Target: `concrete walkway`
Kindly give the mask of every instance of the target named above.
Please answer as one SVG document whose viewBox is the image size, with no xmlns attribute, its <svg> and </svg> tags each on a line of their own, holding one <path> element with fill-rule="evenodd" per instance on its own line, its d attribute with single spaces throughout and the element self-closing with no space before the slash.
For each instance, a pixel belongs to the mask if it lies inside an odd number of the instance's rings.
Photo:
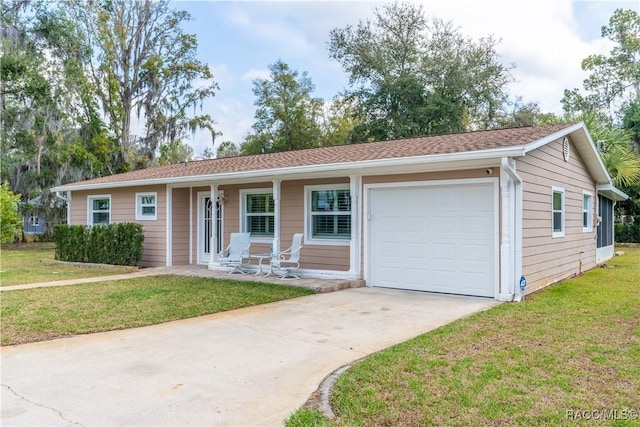
<svg viewBox="0 0 640 427">
<path fill-rule="evenodd" d="M 46 282 L 18 285 L 0 286 L 0 292 L 25 289 L 64 286 L 146 277 L 169 274 L 196 277 L 206 277 L 222 279 L 246 281 L 253 281 L 299 287 L 313 290 L 320 293 L 330 292 L 350 288 L 364 287 L 364 280 L 320 279 L 309 278 L 295 279 L 280 279 L 274 275 L 267 276 L 263 274 L 257 275 L 250 273 L 229 275 L 226 270 L 209 270 L 205 265 L 186 265 L 181 266 L 145 268 L 129 273 L 101 276 L 97 277 Z"/>
<path fill-rule="evenodd" d="M 2 368 L 2 425 L 149 425 L 266 426 L 279 425 L 308 398 L 325 376 L 340 366 L 495 304 L 491 299 L 443 295 L 372 288 L 360 288 L 310 296 L 222 313 L 147 327 L 67 338 L 0 349 Z"/>
</svg>

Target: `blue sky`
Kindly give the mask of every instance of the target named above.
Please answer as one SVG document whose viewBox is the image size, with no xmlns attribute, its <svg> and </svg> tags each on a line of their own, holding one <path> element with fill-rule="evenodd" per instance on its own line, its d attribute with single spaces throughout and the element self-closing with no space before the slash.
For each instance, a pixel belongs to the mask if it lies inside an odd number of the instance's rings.
<svg viewBox="0 0 640 427">
<path fill-rule="evenodd" d="M 223 135 L 216 139 L 216 145 L 225 140 L 230 140 L 238 144 L 243 141 L 251 127 L 255 110 L 252 90 L 254 78 L 269 76 L 267 66 L 280 59 L 298 71 L 307 71 L 316 87 L 314 95 L 328 101 L 345 88 L 349 80 L 338 64 L 328 58 L 327 44 L 329 31 L 333 28 L 349 25 L 371 17 L 373 8 L 385 3 L 366 1 L 251 1 L 174 0 L 172 6 L 191 12 L 193 19 L 184 29 L 197 35 L 200 60 L 209 65 L 220 88 L 218 95 L 204 104 L 204 111 L 212 116 Z M 521 96 L 524 102 L 537 101 L 544 111 L 561 112 L 560 100 L 564 89 L 579 87 L 585 75 L 580 68 L 581 59 L 591 54 L 608 52 L 611 46 L 600 37 L 600 27 L 605 26 L 616 7 L 640 11 L 640 1 L 572 0 L 412 0 L 422 4 L 427 15 L 453 22 L 463 34 L 476 38 L 492 35 L 502 40 L 496 48 L 504 64 L 515 64 L 510 92 L 514 96 Z M 211 139 L 204 133 L 197 133 L 190 142 L 196 154 L 211 146 Z"/>
</svg>

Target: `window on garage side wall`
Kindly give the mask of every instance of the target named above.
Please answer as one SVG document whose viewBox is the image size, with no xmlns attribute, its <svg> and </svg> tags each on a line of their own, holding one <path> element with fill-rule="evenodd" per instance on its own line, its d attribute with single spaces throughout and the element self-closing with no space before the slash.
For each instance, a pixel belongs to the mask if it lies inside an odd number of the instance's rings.
<svg viewBox="0 0 640 427">
<path fill-rule="evenodd" d="M 591 232 L 593 229 L 593 196 L 591 193 L 585 191 L 583 192 L 582 209 L 582 226 L 583 232 Z"/>
<path fill-rule="evenodd" d="M 565 237 L 565 193 L 563 188 L 556 187 L 552 187 L 552 238 Z"/>
</svg>

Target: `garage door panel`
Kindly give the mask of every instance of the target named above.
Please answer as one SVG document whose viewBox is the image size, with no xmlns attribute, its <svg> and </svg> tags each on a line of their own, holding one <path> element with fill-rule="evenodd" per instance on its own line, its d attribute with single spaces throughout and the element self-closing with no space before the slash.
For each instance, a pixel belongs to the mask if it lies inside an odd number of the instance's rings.
<svg viewBox="0 0 640 427">
<path fill-rule="evenodd" d="M 441 234 L 455 232 L 456 228 L 456 218 L 452 217 L 450 212 L 442 212 L 444 213 L 432 214 L 429 216 L 433 231 L 436 235 Z M 423 215 L 428 213 L 426 211 Z"/>
<path fill-rule="evenodd" d="M 495 220 L 494 213 L 496 196 L 493 183 L 415 187 L 405 188 L 381 188 L 370 191 L 370 212 L 371 216 L 369 240 L 371 272 L 368 277 L 372 285 L 397 288 L 485 296 L 494 296 L 495 270 Z"/>
<path fill-rule="evenodd" d="M 483 265 L 490 260 L 489 252 L 491 251 L 491 248 L 487 248 L 486 245 L 482 244 L 472 245 L 474 244 L 465 244 L 459 246 L 459 258 L 462 262 L 467 263 L 479 262 Z"/>
<path fill-rule="evenodd" d="M 442 262 L 443 261 L 455 262 L 456 258 L 456 249 L 455 245 L 448 243 L 434 243 L 432 246 L 433 249 L 431 253 L 434 260 Z"/>
<path fill-rule="evenodd" d="M 474 235 L 485 236 L 486 234 L 485 228 L 491 226 L 490 221 L 491 220 L 486 213 L 483 215 L 473 215 L 463 216 L 462 220 L 458 221 L 458 231 L 464 233 L 464 234 L 473 236 Z"/>
</svg>

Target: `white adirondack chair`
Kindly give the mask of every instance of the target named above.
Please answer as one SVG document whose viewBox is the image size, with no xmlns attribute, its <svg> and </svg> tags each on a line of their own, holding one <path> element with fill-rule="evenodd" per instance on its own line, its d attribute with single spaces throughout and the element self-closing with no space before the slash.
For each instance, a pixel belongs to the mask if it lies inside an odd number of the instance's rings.
<svg viewBox="0 0 640 427">
<path fill-rule="evenodd" d="M 249 258 L 250 238 L 250 233 L 231 233 L 229 246 L 224 251 L 220 253 L 220 257 L 219 261 L 221 266 L 235 267 L 227 274 L 244 274 L 247 272 L 243 269 L 245 264 L 244 261 Z"/>
<path fill-rule="evenodd" d="M 300 275 L 295 273 L 299 268 L 300 251 L 301 251 L 303 244 L 303 234 L 301 233 L 294 234 L 291 247 L 273 256 L 271 260 L 271 268 L 276 274 L 280 274 L 279 279 L 300 278 Z"/>
</svg>

